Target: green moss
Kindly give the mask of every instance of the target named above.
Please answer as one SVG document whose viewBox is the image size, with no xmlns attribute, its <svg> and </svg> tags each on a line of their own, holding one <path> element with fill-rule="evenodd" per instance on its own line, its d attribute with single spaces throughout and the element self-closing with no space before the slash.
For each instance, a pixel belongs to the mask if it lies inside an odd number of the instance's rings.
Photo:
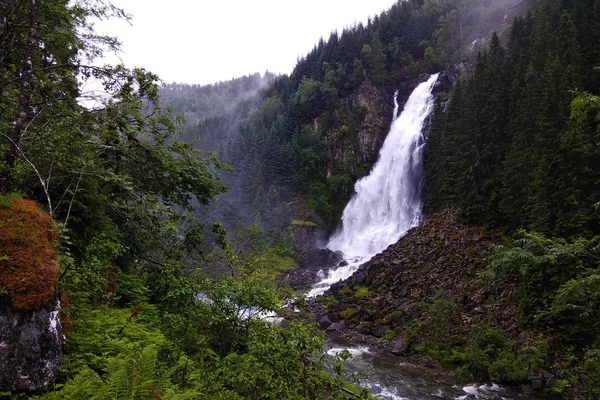
<svg viewBox="0 0 600 400">
<path fill-rule="evenodd" d="M 10 194 L 6 195 L 0 195 L 0 209 L 5 209 L 10 208 L 13 206 L 14 202 L 23 197 L 19 194 L 13 193 Z"/>
<path fill-rule="evenodd" d="M 284 273 L 292 271 L 298 269 L 299 267 L 298 263 L 296 262 L 294 258 L 287 256 L 280 256 L 271 252 L 264 253 L 264 264 L 262 269 L 261 274 L 270 279 L 274 279 L 280 275 Z"/>
<path fill-rule="evenodd" d="M 311 221 L 301 220 L 292 220 L 291 225 L 297 227 L 316 227 L 317 225 L 317 224 Z"/>
<path fill-rule="evenodd" d="M 369 293 L 369 289 L 366 287 L 359 287 L 355 290 L 354 295 L 357 299 L 364 299 Z"/>
<path fill-rule="evenodd" d="M 341 289 L 340 289 L 338 293 L 341 295 L 346 296 L 352 295 L 353 293 L 352 289 L 349 287 L 346 286 Z"/>
<path fill-rule="evenodd" d="M 396 332 L 394 330 L 390 329 L 388 329 L 385 333 L 383 337 L 385 340 L 390 341 L 394 340 L 396 336 Z"/>
<path fill-rule="evenodd" d="M 350 320 L 356 316 L 358 315 L 358 310 L 354 308 L 349 308 L 345 310 L 341 312 L 340 311 L 340 316 L 345 320 Z"/>
<path fill-rule="evenodd" d="M 393 311 L 387 318 L 388 322 L 393 325 L 397 325 L 401 322 L 402 318 L 402 312 L 398 311 Z"/>
</svg>

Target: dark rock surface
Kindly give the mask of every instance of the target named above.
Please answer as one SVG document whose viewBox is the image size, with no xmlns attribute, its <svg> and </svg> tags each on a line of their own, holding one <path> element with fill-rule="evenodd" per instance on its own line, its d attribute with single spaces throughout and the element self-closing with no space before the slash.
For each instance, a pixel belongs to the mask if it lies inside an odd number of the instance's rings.
<svg viewBox="0 0 600 400">
<path fill-rule="evenodd" d="M 482 282 L 481 277 L 489 261 L 494 247 L 500 243 L 500 233 L 486 231 L 481 228 L 460 225 L 455 211 L 447 211 L 429 218 L 422 226 L 411 229 L 398 243 L 392 245 L 363 265 L 347 280 L 333 285 L 323 297 L 327 299 L 327 305 L 321 304 L 321 315 L 326 314 L 333 323 L 344 319 L 346 328 L 378 339 L 385 335 L 388 330 L 393 330 L 397 340 L 421 341 L 428 338 L 405 335 L 404 330 L 407 325 L 419 326 L 425 323 L 424 311 L 438 295 L 450 300 L 457 306 L 457 318 L 453 328 L 458 336 L 474 325 L 490 325 L 500 328 L 516 343 L 524 343 L 528 333 L 523 330 L 519 321 L 517 290 L 513 283 L 501 279 L 490 282 Z M 402 353 L 412 343 L 405 343 L 393 351 Z M 395 344 L 389 344 L 390 352 Z"/>
<path fill-rule="evenodd" d="M 315 223 L 304 221 L 304 223 L 291 224 L 291 244 L 294 250 L 299 254 L 303 254 L 306 252 L 322 247 L 326 244 L 326 232 L 323 230 Z M 296 205 L 300 209 L 294 212 L 301 213 L 302 206 Z"/>
<path fill-rule="evenodd" d="M 54 307 L 45 307 L 35 311 L 27 310 L 15 310 L 8 304 L 0 304 L 0 391 L 40 393 L 48 389 L 58 373 L 61 363 L 64 340 L 61 322 L 59 318 L 60 308 L 60 303 L 56 302 Z"/>
<path fill-rule="evenodd" d="M 337 266 L 343 260 L 343 256 L 341 252 L 337 252 L 327 249 L 314 249 L 305 252 L 301 257 L 299 262 L 300 268 L 288 274 L 284 278 L 284 282 L 294 289 L 299 290 L 308 289 L 312 285 L 321 279 L 319 272 L 326 273 L 326 271 Z"/>
</svg>

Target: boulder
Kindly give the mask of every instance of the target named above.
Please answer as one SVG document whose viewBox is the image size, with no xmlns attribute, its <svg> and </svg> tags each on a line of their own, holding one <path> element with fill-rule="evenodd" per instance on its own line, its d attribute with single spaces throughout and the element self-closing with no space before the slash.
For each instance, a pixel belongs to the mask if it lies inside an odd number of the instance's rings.
<svg viewBox="0 0 600 400">
<path fill-rule="evenodd" d="M 375 327 L 374 327 L 371 332 L 373 336 L 380 338 L 384 336 L 386 332 L 390 329 L 390 326 L 388 325 L 379 325 Z"/>
<path fill-rule="evenodd" d="M 408 350 L 409 344 L 405 339 L 401 338 L 400 339 L 394 340 L 390 351 L 393 354 L 399 356 L 406 355 Z"/>
<path fill-rule="evenodd" d="M 16 310 L 7 304 L 0 306 L 0 391 L 40 393 L 48 389 L 58 374 L 62 358 L 64 339 L 61 323 L 59 317 L 60 309 L 60 302 L 56 302 L 54 305 L 31 311 Z"/>
<path fill-rule="evenodd" d="M 337 265 L 341 261 L 343 260 L 343 254 L 340 252 L 335 252 L 329 249 L 323 248 L 325 249 L 315 249 L 305 252 L 302 256 L 299 262 L 300 267 L 306 269 L 320 269 L 331 268 Z"/>
<path fill-rule="evenodd" d="M 320 281 L 325 275 L 328 270 L 336 267 L 343 258 L 342 253 L 333 251 L 328 249 L 312 249 L 303 254 L 299 262 L 300 268 L 286 275 L 284 281 L 293 288 L 297 290 L 302 290 L 310 288 L 314 284 Z"/>
<path fill-rule="evenodd" d="M 6 200 L 0 210 L 0 391 L 40 393 L 48 389 L 53 383 L 58 373 L 62 357 L 64 339 L 60 317 L 61 308 L 57 291 L 59 269 L 53 244 L 58 241 L 58 230 L 48 214 L 33 201 L 20 199 Z"/>
<path fill-rule="evenodd" d="M 332 326 L 332 321 L 330 320 L 328 316 L 324 316 L 319 319 L 319 327 L 324 330 L 328 328 L 331 324 Z"/>
<path fill-rule="evenodd" d="M 328 332 L 336 332 L 344 330 L 346 326 L 346 324 L 344 320 L 342 320 L 340 321 L 332 324 L 325 330 Z"/>
</svg>

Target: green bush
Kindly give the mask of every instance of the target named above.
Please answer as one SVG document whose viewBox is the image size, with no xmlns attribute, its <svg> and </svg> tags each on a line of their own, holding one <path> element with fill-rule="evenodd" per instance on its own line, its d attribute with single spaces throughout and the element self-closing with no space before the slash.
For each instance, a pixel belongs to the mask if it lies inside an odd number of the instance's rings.
<svg viewBox="0 0 600 400">
<path fill-rule="evenodd" d="M 463 368 L 472 376 L 477 379 L 491 379 L 501 382 L 517 382 L 523 380 L 526 376 L 526 369 L 521 366 L 516 354 L 512 351 L 510 343 L 503 331 L 497 328 L 486 326 L 482 326 L 473 328 L 470 336 L 469 345 L 466 347 L 464 360 L 465 364 Z"/>
</svg>

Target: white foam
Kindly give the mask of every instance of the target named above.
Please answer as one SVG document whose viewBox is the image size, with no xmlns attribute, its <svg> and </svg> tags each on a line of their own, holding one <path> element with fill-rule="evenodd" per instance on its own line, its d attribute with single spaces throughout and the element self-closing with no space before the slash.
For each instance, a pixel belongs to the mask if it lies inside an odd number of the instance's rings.
<svg viewBox="0 0 600 400">
<path fill-rule="evenodd" d="M 371 352 L 368 347 L 349 348 L 335 347 L 328 350 L 327 349 L 327 354 L 331 356 L 335 356 L 342 352 L 342 351 L 346 350 L 354 357 L 361 356 L 364 354 L 370 354 Z"/>
</svg>

